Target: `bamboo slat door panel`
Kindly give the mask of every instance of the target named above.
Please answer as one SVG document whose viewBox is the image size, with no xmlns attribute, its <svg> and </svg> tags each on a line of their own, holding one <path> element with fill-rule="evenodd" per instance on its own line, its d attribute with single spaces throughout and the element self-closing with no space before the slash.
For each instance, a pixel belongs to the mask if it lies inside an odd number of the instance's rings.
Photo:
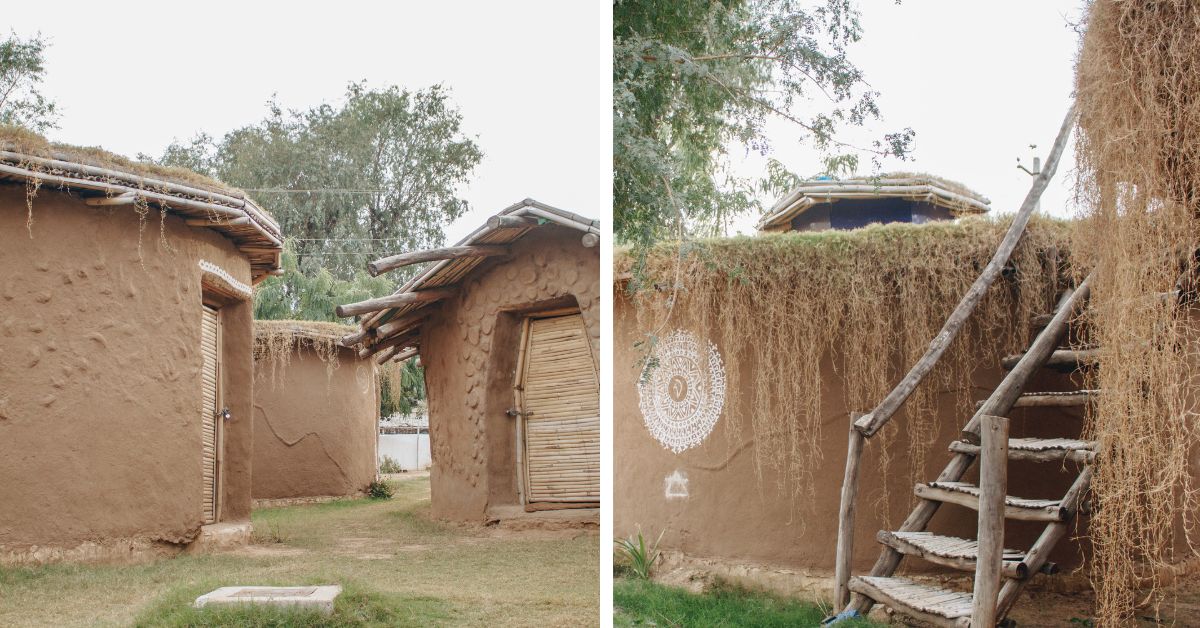
<svg viewBox="0 0 1200 628">
<path fill-rule="evenodd" d="M 219 359 L 219 311 L 204 305 L 201 329 L 201 351 L 203 362 L 201 377 L 202 388 L 200 413 L 202 436 L 202 476 L 203 480 L 202 501 L 202 520 L 204 524 L 216 523 L 218 515 L 218 468 L 219 426 L 216 416 L 218 411 L 220 366 Z"/>
<path fill-rule="evenodd" d="M 599 502 L 600 456 L 599 383 L 589 338 L 581 314 L 543 318 L 533 318 L 528 322 L 520 396 L 523 415 L 525 493 L 527 502 Z"/>
</svg>

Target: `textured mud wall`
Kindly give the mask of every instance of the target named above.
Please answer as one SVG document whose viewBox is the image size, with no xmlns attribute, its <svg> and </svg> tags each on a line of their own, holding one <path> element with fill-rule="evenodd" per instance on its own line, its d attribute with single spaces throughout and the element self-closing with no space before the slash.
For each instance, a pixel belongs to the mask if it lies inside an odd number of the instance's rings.
<svg viewBox="0 0 1200 628">
<path fill-rule="evenodd" d="M 93 208 L 62 192 L 44 187 L 33 201 L 33 229 L 28 231 L 24 187 L 0 184 L 0 556 L 19 556 L 32 546 L 71 547 L 86 541 L 129 538 L 183 542 L 197 535 L 201 519 L 200 345 L 201 259 L 215 264 L 248 285 L 249 265 L 227 240 L 211 230 L 188 228 L 178 217 L 166 217 L 161 243 L 158 213 L 147 216 L 139 261 L 139 219 L 130 207 Z M 248 303 L 223 307 L 225 403 L 234 415 L 227 428 L 222 520 L 248 519 L 250 503 L 251 307 Z"/>
<path fill-rule="evenodd" d="M 425 370 L 430 419 L 432 507 L 436 517 L 464 520 L 483 520 L 490 505 L 518 504 L 515 470 L 516 435 L 513 420 L 504 413 L 515 404 L 512 387 L 520 337 L 519 324 L 523 313 L 578 303 L 598 361 L 599 337 L 599 249 L 581 246 L 579 231 L 553 226 L 544 226 L 514 244 L 512 259 L 492 265 L 464 281 L 460 295 L 444 304 L 440 314 L 422 332 L 421 357 Z"/>
<path fill-rule="evenodd" d="M 331 370 L 302 340 L 301 348 L 293 353 L 286 367 L 273 365 L 270 356 L 257 359 L 254 417 L 253 494 L 254 499 L 276 499 L 302 497 L 351 495 L 363 491 L 376 475 L 376 443 L 379 408 L 376 397 L 377 386 L 373 360 L 359 360 L 351 349 L 338 350 L 337 366 Z"/>
<path fill-rule="evenodd" d="M 621 537 L 642 530 L 653 538 L 665 530 L 661 546 L 694 556 L 832 572 L 851 408 L 844 407 L 840 378 L 829 363 L 823 369 L 825 415 L 820 438 L 824 454 L 814 479 L 815 498 L 792 503 L 793 487 L 783 485 L 771 469 L 756 470 L 754 436 L 749 425 L 734 434 L 723 415 L 700 445 L 675 455 L 648 432 L 639 405 L 638 381 L 642 354 L 633 343 L 644 339 L 638 329 L 634 310 L 618 291 L 614 298 L 614 467 L 614 533 Z M 855 545 L 855 571 L 869 570 L 879 553 L 876 531 L 897 529 L 915 503 L 908 459 L 909 444 L 902 429 L 898 434 L 881 434 L 867 442 L 861 471 Z M 1009 472 L 1010 494 L 1033 498 L 1060 498 L 1074 478 L 1074 465 L 1067 472 L 1057 464 L 1012 463 Z M 1012 413 L 1011 436 L 1061 436 L 1078 434 L 1082 416 L 1078 409 L 1016 409 Z M 954 390 L 940 393 L 939 430 L 926 467 L 917 477 L 925 482 L 934 479 L 950 458 L 946 448 L 969 417 L 955 410 Z M 945 503 L 934 518 L 930 531 L 975 539 L 976 511 Z M 1009 521 L 1005 547 L 1029 548 L 1045 524 Z M 1005 373 L 995 367 L 978 369 L 971 389 L 975 398 L 984 398 Z M 1049 374 L 1038 378 L 1028 390 L 1068 390 L 1080 388 L 1063 376 Z M 1051 559 L 1067 566 L 1079 563 L 1080 546 L 1076 542 L 1061 543 Z M 747 414 L 754 395 L 747 389 L 726 399 L 739 398 Z M 704 330 L 689 330 L 722 350 L 722 338 L 706 336 Z M 890 473 L 885 476 L 879 459 L 884 452 L 891 456 Z M 904 562 L 907 569 L 929 568 L 929 564 L 913 559 Z M 963 479 L 978 483 L 977 466 Z M 742 373 L 757 373 L 753 363 L 743 365 Z M 989 356 L 983 364 L 999 364 L 998 356 Z M 787 377 L 780 373 L 761 373 L 761 377 Z"/>
</svg>

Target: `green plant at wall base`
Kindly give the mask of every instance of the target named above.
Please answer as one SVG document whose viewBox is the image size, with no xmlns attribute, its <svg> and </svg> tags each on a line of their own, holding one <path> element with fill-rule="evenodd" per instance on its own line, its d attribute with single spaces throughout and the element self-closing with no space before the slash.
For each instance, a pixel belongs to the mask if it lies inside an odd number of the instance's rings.
<svg viewBox="0 0 1200 628">
<path fill-rule="evenodd" d="M 635 537 L 614 540 L 620 559 L 627 564 L 627 568 L 631 576 L 640 579 L 649 579 L 654 565 L 660 556 L 658 547 L 665 532 L 665 529 L 651 546 L 647 547 L 646 540 L 640 530 Z"/>
<path fill-rule="evenodd" d="M 384 455 L 382 461 L 379 466 L 379 472 L 385 474 L 392 474 L 405 472 L 400 463 L 390 456 Z"/>
<path fill-rule="evenodd" d="M 378 480 L 376 480 L 367 486 L 367 494 L 372 499 L 388 499 L 392 498 L 394 491 L 392 487 L 385 482 Z"/>
</svg>

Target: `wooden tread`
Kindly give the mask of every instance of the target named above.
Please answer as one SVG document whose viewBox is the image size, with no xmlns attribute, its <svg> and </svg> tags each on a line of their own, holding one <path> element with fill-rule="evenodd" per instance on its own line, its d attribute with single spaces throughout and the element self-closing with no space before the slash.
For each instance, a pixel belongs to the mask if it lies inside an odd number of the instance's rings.
<svg viewBox="0 0 1200 628">
<path fill-rule="evenodd" d="M 1039 462 L 1060 462 L 1066 460 L 1088 464 L 1094 461 L 1095 453 L 1095 442 L 1074 439 L 1052 438 L 1043 439 L 1035 438 L 1010 438 L 1008 456 L 1009 460 L 1019 460 Z M 949 446 L 950 452 L 974 455 L 979 455 L 979 445 L 964 441 L 954 441 Z"/>
<path fill-rule="evenodd" d="M 1016 400 L 1012 407 L 1070 407 L 1083 406 L 1096 400 L 1100 391 L 1096 389 L 1084 389 L 1073 391 L 1030 392 L 1021 394 Z M 976 405 L 977 410 L 982 407 L 986 400 L 977 400 Z"/>
<path fill-rule="evenodd" d="M 1043 364 L 1044 367 L 1068 370 L 1093 366 L 1098 363 L 1100 349 L 1061 349 L 1053 351 Z M 1013 369 L 1024 355 L 1024 352 L 1003 357 L 1000 365 L 1007 370 Z"/>
<path fill-rule="evenodd" d="M 878 531 L 877 540 L 903 554 L 918 557 L 935 564 L 973 573 L 976 569 L 978 549 L 977 541 L 955 537 L 938 535 L 928 532 Z M 1006 578 L 1025 579 L 1029 574 L 1029 568 L 1024 562 L 1025 552 L 1017 550 L 1005 549 L 1001 572 Z M 1057 570 L 1055 565 L 1041 570 L 1045 573 L 1052 573 Z"/>
<path fill-rule="evenodd" d="M 854 576 L 849 581 L 848 588 L 890 608 L 896 612 L 914 619 L 938 626 L 953 627 L 969 627 L 972 610 L 972 594 L 920 584 L 903 577 Z"/>
<path fill-rule="evenodd" d="M 1005 517 L 1009 519 L 1029 521 L 1066 521 L 1070 513 L 1063 506 L 1061 500 L 1032 499 L 1010 496 L 1005 496 Z M 977 486 L 966 482 L 931 482 L 927 484 L 917 484 L 913 492 L 922 499 L 956 504 L 978 510 L 978 505 L 980 490 Z"/>
</svg>

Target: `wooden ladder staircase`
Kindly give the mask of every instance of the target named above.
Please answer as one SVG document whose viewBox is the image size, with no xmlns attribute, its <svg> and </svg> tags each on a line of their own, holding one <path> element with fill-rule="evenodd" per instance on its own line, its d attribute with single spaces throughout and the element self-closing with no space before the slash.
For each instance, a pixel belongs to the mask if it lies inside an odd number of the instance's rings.
<svg viewBox="0 0 1200 628">
<path fill-rule="evenodd" d="M 974 594 L 921 584 L 894 574 L 904 557 L 913 557 L 950 568 L 975 573 L 979 570 L 980 540 L 937 535 L 924 531 L 938 508 L 947 503 L 980 511 L 985 489 L 962 480 L 969 468 L 981 458 L 981 429 L 987 420 L 1005 416 L 1013 407 L 1083 405 L 1093 400 L 1096 391 L 1025 392 L 1030 379 L 1039 369 L 1060 367 L 1059 359 L 1068 356 L 1073 368 L 1089 365 L 1094 353 L 1059 348 L 1066 335 L 1070 321 L 1088 296 L 1087 280 L 1064 295 L 1053 316 L 1024 353 L 1004 361 L 1009 372 L 963 429 L 962 438 L 950 444 L 951 460 L 935 481 L 916 485 L 914 492 L 921 501 L 897 531 L 880 531 L 876 537 L 884 550 L 870 575 L 849 577 L 845 590 L 856 594 L 846 608 L 864 615 L 873 604 L 881 604 L 901 615 L 937 626 L 971 626 L 975 607 Z M 996 464 L 1007 465 L 1008 461 L 1036 464 L 1054 464 L 1079 470 L 1071 486 L 1060 499 L 1033 499 L 1003 494 L 999 521 L 989 522 L 980 516 L 980 526 L 1003 526 L 1003 519 L 1044 522 L 1044 530 L 1029 550 L 1002 549 L 997 545 L 1000 579 L 993 610 L 996 620 L 1003 619 L 1030 578 L 1037 573 L 1055 574 L 1057 567 L 1046 559 L 1053 548 L 1068 533 L 1090 483 L 1095 444 L 1075 438 L 1006 438 L 1005 457 Z M 860 418 L 856 428 L 868 424 Z"/>
<path fill-rule="evenodd" d="M 828 624 L 865 614 L 878 603 L 903 616 L 932 625 L 990 627 L 1002 622 L 1026 583 L 1037 573 L 1053 573 L 1057 568 L 1047 560 L 1051 550 L 1067 534 L 1090 484 L 1095 444 L 1073 438 L 1008 438 L 1008 415 L 1013 408 L 1025 406 L 1064 406 L 1091 403 L 1097 391 L 1031 392 L 1025 390 L 1033 375 L 1042 369 L 1073 370 L 1095 362 L 1097 351 L 1061 348 L 1072 320 L 1088 299 L 1091 276 L 1063 293 L 1053 312 L 1037 318 L 1042 328 L 1023 353 L 1003 359 L 1007 374 L 962 429 L 962 437 L 950 445 L 951 460 L 934 481 L 915 486 L 917 504 L 898 530 L 877 533 L 883 549 L 869 575 L 852 576 L 854 526 L 860 462 L 865 442 L 887 423 L 941 358 L 994 281 L 1001 276 L 1056 168 L 1075 121 L 1073 105 L 1066 115 L 1043 170 L 1033 180 L 1031 188 L 994 255 L 950 316 L 923 356 L 887 396 L 868 414 L 852 417 L 841 500 L 835 571 L 835 605 L 845 610 L 824 622 Z M 1009 460 L 1032 464 L 1056 463 L 1078 469 L 1078 476 L 1060 499 L 1032 499 L 1007 494 L 1007 471 Z M 895 574 L 902 560 L 909 556 L 975 574 L 972 593 L 929 586 Z M 926 531 L 932 518 L 943 503 L 972 508 L 979 514 L 976 539 L 941 536 Z M 1006 519 L 1043 522 L 1046 527 L 1028 550 L 1004 549 L 1004 524 Z M 981 465 L 979 486 L 962 481 L 976 461 Z"/>
</svg>

